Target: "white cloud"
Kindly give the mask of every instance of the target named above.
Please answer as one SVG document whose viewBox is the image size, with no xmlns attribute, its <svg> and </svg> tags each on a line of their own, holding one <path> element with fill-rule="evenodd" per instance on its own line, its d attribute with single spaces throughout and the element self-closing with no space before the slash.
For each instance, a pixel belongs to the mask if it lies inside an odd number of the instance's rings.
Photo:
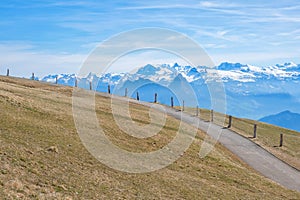
<svg viewBox="0 0 300 200">
<path fill-rule="evenodd" d="M 181 65 L 189 65 L 186 61 L 179 57 L 170 53 L 164 51 L 154 50 L 147 50 L 149 51 L 145 51 L 133 52 L 131 53 L 121 57 L 114 62 L 111 66 L 109 70 L 109 71 L 116 72 L 122 72 L 131 71 L 142 66 L 145 66 L 146 64 L 150 64 L 154 65 L 159 64 L 168 64 L 173 65 L 174 63 L 178 63 Z"/>
<path fill-rule="evenodd" d="M 227 62 L 238 63 L 250 64 L 262 66 L 260 65 L 274 65 L 279 63 L 292 62 L 300 63 L 299 54 L 299 52 L 254 52 L 228 53 L 214 53 L 212 52 L 208 54 L 216 64 L 219 64 L 225 61 Z"/>
<path fill-rule="evenodd" d="M 8 44 L 4 45 L 2 44 L 0 47 L 0 57 L 1 63 L 0 70 L 1 74 L 5 74 L 7 68 L 9 68 L 11 75 L 16 76 L 29 77 L 33 71 L 37 76 L 42 76 L 53 73 L 77 73 L 79 67 L 87 55 L 75 54 L 48 54 L 39 52 L 32 50 L 32 45 L 21 44 L 9 45 Z"/>
<path fill-rule="evenodd" d="M 300 29 L 297 29 L 292 31 L 286 32 L 281 32 L 276 35 L 280 36 L 287 36 L 300 35 Z"/>
<path fill-rule="evenodd" d="M 201 45 L 205 48 L 210 49 L 223 49 L 227 47 L 227 45 L 223 44 L 219 44 L 207 43 L 209 44 L 205 44 Z"/>
<path fill-rule="evenodd" d="M 199 5 L 203 7 L 209 7 L 207 8 L 214 7 L 220 7 L 220 5 L 210 1 L 202 1 L 204 2 L 200 2 Z"/>
<path fill-rule="evenodd" d="M 119 10 L 139 10 L 156 9 L 172 9 L 176 8 L 180 9 L 187 8 L 195 8 L 190 5 L 180 4 L 166 4 L 164 5 L 151 5 L 135 6 L 131 6 L 116 8 Z"/>
</svg>

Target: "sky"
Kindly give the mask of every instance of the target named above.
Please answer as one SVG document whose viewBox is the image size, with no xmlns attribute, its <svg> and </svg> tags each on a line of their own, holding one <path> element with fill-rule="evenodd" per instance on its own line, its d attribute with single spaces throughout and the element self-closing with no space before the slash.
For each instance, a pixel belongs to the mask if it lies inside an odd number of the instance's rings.
<svg viewBox="0 0 300 200">
<path fill-rule="evenodd" d="M 149 27 L 165 28 L 182 33 L 198 43 L 207 53 L 216 65 L 222 62 L 237 62 L 260 66 L 265 66 L 290 62 L 300 63 L 300 2 L 296 0 L 254 0 L 250 1 L 238 0 L 202 1 L 166 1 L 145 1 L 81 0 L 64 1 L 60 0 L 1 0 L 0 7 L 0 73 L 5 75 L 7 67 L 15 76 L 30 76 L 33 71 L 39 76 L 61 73 L 77 73 L 81 65 L 98 44 L 117 34 L 134 29 Z M 129 55 L 126 65 L 141 65 L 146 62 L 161 63 L 169 63 L 177 61 L 176 56 L 160 55 L 156 51 Z M 115 72 L 126 70 L 121 67 L 114 67 Z"/>
</svg>

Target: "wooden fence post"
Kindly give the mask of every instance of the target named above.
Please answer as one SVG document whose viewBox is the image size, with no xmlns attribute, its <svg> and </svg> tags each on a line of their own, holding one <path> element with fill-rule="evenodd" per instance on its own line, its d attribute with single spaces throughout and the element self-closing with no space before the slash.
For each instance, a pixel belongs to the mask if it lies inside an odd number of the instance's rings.
<svg viewBox="0 0 300 200">
<path fill-rule="evenodd" d="M 199 107 L 197 105 L 196 110 L 196 116 L 200 115 L 199 114 Z"/>
<path fill-rule="evenodd" d="M 34 78 L 34 73 L 32 73 L 32 80 L 34 80 L 35 76 Z"/>
<path fill-rule="evenodd" d="M 9 69 L 7 69 L 7 76 L 9 76 Z"/>
<path fill-rule="evenodd" d="M 171 105 L 172 109 L 174 106 L 173 96 L 172 98 L 171 96 Z"/>
<path fill-rule="evenodd" d="M 154 98 L 154 103 L 157 103 L 157 93 L 155 93 Z"/>
<path fill-rule="evenodd" d="M 90 80 L 89 85 L 90 90 L 92 90 L 92 80 L 91 82 Z"/>
<path fill-rule="evenodd" d="M 280 142 L 279 147 L 282 147 L 283 145 L 283 134 L 281 132 L 280 137 Z"/>
<path fill-rule="evenodd" d="M 56 84 L 58 84 L 58 76 L 56 76 L 55 83 Z"/>
<path fill-rule="evenodd" d="M 232 117 L 233 116 L 229 115 L 229 120 L 228 127 L 226 128 L 231 128 L 232 122 Z"/>
<path fill-rule="evenodd" d="M 185 107 L 184 108 L 184 103 L 185 103 L 183 99 L 182 104 L 182 111 L 184 111 Z"/>
<path fill-rule="evenodd" d="M 76 88 L 78 83 L 77 82 L 77 77 L 75 77 L 75 86 Z"/>
<path fill-rule="evenodd" d="M 109 84 L 108 87 L 108 94 L 111 94 L 111 89 Z"/>
<path fill-rule="evenodd" d="M 129 89 L 125 88 L 125 97 L 127 97 L 128 90 Z"/>
<path fill-rule="evenodd" d="M 211 109 L 211 122 L 213 122 L 214 118 L 214 111 L 215 110 Z"/>
<path fill-rule="evenodd" d="M 136 96 L 136 100 L 139 101 L 139 93 L 137 91 Z"/>
<path fill-rule="evenodd" d="M 254 124 L 254 129 L 253 138 L 256 138 L 257 136 L 257 124 Z"/>
</svg>

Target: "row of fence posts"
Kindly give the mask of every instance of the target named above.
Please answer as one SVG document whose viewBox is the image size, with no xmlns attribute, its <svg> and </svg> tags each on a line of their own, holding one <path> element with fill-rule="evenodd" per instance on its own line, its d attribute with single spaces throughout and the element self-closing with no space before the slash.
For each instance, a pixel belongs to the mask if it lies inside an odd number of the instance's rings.
<svg viewBox="0 0 300 200">
<path fill-rule="evenodd" d="M 257 138 L 257 124 L 254 124 L 253 129 L 253 138 Z M 214 110 L 210 110 L 210 122 L 213 122 L 214 120 Z M 283 135 L 281 132 L 280 135 L 279 147 L 282 147 L 283 145 Z M 232 124 L 232 117 L 233 116 L 229 115 L 229 120 L 227 128 L 231 128 Z M 174 100 L 172 96 L 171 98 L 171 106 L 173 109 L 174 105 Z M 155 93 L 154 96 L 154 103 L 157 103 L 157 93 Z M 197 105 L 196 110 L 196 116 L 199 116 L 199 108 Z M 129 89 L 125 88 L 125 95 L 123 96 L 127 97 L 128 95 L 128 90 Z M 136 100 L 139 101 L 140 99 L 139 94 L 137 91 L 136 96 Z M 109 95 L 110 93 L 111 95 L 111 89 L 109 84 L 107 90 Z M 78 87 L 78 82 L 76 76 L 75 79 L 75 87 Z M 182 102 L 182 111 L 184 111 L 185 107 L 184 100 Z M 35 75 L 36 74 L 32 73 L 31 80 L 35 80 Z M 90 80 L 89 85 L 89 89 L 92 90 L 92 83 Z M 56 76 L 55 79 L 55 84 L 58 84 L 58 76 Z M 7 71 L 6 76 L 10 76 L 10 71 L 8 68 Z"/>
<path fill-rule="evenodd" d="M 107 87 L 107 93 L 110 94 L 111 94 L 111 88 L 109 84 Z M 89 85 L 89 89 L 92 90 L 93 90 L 92 83 L 90 80 Z M 75 87 L 77 87 L 77 78 L 75 78 Z M 127 95 L 127 89 L 126 87 L 125 94 L 125 98 Z"/>
<path fill-rule="evenodd" d="M 35 75 L 36 74 L 32 73 L 31 80 L 35 80 Z M 8 68 L 7 71 L 6 76 L 10 76 L 10 70 Z"/>
<path fill-rule="evenodd" d="M 253 127 L 253 138 L 257 138 L 257 124 L 254 124 Z M 227 128 L 231 128 L 232 124 L 232 116 L 230 115 L 228 116 L 229 120 Z M 279 147 L 282 147 L 283 145 L 283 135 L 281 132 L 280 135 Z"/>
<path fill-rule="evenodd" d="M 31 80 L 35 80 L 35 73 L 32 73 L 31 77 L 30 78 Z M 10 76 L 10 69 L 7 69 L 7 71 L 6 76 Z M 55 79 L 55 84 L 58 84 L 58 76 L 56 76 Z M 76 88 L 77 86 L 77 78 L 75 78 L 75 84 L 74 84 Z M 90 90 L 92 90 L 92 84 L 90 81 Z M 110 90 L 109 88 L 109 92 L 110 94 Z"/>
<path fill-rule="evenodd" d="M 253 138 L 257 138 L 257 124 L 254 124 L 253 129 Z M 214 122 L 214 109 L 210 110 L 210 122 Z M 230 114 L 228 117 L 229 119 L 227 129 L 228 127 L 228 129 L 232 127 L 232 117 Z M 279 147 L 282 147 L 283 145 L 283 135 L 281 132 L 280 136 L 280 140 Z M 172 97 L 169 99 L 171 100 L 170 104 L 173 109 L 174 106 L 174 98 Z M 156 92 L 154 95 L 154 103 L 155 103 L 159 102 L 157 100 L 158 95 Z M 181 111 L 184 111 L 185 109 L 185 103 L 183 99 L 182 103 L 182 107 Z M 107 90 L 108 94 L 111 94 L 111 89 L 109 84 L 107 87 Z M 136 92 L 136 100 L 139 101 L 140 99 L 139 92 Z M 196 116 L 199 116 L 199 108 L 197 105 L 196 110 Z M 127 97 L 128 95 L 128 90 L 129 89 L 125 88 L 125 95 L 123 96 Z M 91 81 L 89 82 L 90 86 L 90 90 L 92 90 L 92 83 Z M 77 78 L 75 78 L 75 87 L 77 87 Z M 57 83 L 57 76 L 56 78 L 56 85 Z M 33 72 L 33 76 L 34 77 L 34 74 Z M 33 78 L 33 80 L 35 79 Z M 8 72 L 9 74 L 9 71 Z"/>
<path fill-rule="evenodd" d="M 30 80 L 31 78 L 31 80 L 35 80 L 35 73 L 32 73 Z M 10 76 L 10 71 L 8 68 L 7 71 L 6 76 Z M 56 76 L 55 84 L 56 83 L 57 85 L 58 81 L 58 77 Z"/>
</svg>

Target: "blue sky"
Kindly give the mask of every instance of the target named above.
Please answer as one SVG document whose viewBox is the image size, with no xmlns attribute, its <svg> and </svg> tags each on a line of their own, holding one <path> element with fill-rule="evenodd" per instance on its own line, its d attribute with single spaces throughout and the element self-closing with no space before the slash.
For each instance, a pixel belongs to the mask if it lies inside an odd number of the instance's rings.
<svg viewBox="0 0 300 200">
<path fill-rule="evenodd" d="M 79 0 L 72 1 L 46 0 L 42 1 L 32 0 L 2 0 L 0 7 L 0 73 L 4 75 L 6 68 L 10 67 L 13 74 L 20 76 L 26 76 L 33 71 L 41 76 L 51 73 L 76 73 L 87 55 L 102 41 L 118 33 L 132 29 L 147 27 L 155 27 L 166 28 L 178 31 L 190 37 L 201 45 L 216 64 L 226 61 L 243 63 L 262 66 L 293 61 L 300 64 L 300 2 L 295 0 L 278 1 L 280 0 L 266 1 L 257 0 L 249 1 L 164 1 L 109 1 Z M 147 58 L 161 62 L 165 59 L 147 54 Z M 141 55 L 140 60 L 146 60 Z M 136 60 L 139 65 L 143 63 Z M 172 61 L 166 59 L 166 63 Z"/>
</svg>

